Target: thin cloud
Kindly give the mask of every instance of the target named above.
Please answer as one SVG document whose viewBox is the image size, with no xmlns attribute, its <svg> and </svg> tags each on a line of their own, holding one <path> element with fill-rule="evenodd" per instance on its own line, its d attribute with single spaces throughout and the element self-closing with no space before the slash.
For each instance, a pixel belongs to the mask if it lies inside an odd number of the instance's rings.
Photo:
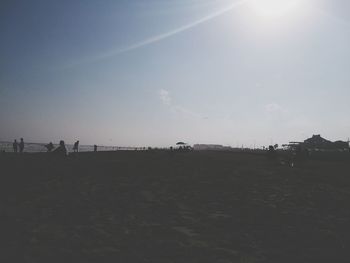
<svg viewBox="0 0 350 263">
<path fill-rule="evenodd" d="M 246 3 L 249 0 L 241 0 L 236 2 L 235 2 L 228 6 L 213 13 L 195 21 L 165 33 L 151 37 L 139 42 L 123 48 L 118 49 L 86 59 L 72 64 L 66 67 L 73 67 L 77 65 L 92 62 L 101 60 L 109 58 L 115 56 L 150 45 L 166 39 L 183 32 L 198 26 L 204 23 L 220 16 L 231 11 L 232 10 Z"/>
<path fill-rule="evenodd" d="M 278 104 L 276 103 L 273 103 L 265 105 L 265 110 L 269 113 L 282 112 L 284 111 L 282 107 Z"/>
<path fill-rule="evenodd" d="M 165 90 L 166 89 L 162 89 L 160 90 L 159 91 L 159 98 L 163 104 L 167 106 L 170 110 L 172 113 L 180 115 L 186 117 L 197 118 L 201 118 L 201 115 L 186 108 L 180 105 L 174 105 L 171 97 L 169 91 Z"/>
<path fill-rule="evenodd" d="M 200 119 L 201 117 L 201 115 L 186 108 L 182 106 L 177 105 L 172 107 L 172 111 L 183 116 L 194 118 Z"/>
<path fill-rule="evenodd" d="M 171 105 L 171 99 L 168 91 L 163 89 L 162 88 L 159 92 L 159 96 L 164 105 Z"/>
<path fill-rule="evenodd" d="M 140 42 L 118 50 L 113 51 L 109 53 L 103 54 L 95 58 L 98 59 L 102 59 L 117 55 L 123 53 L 137 49 L 141 47 L 149 45 L 160 41 L 168 38 L 175 35 L 188 30 L 208 21 L 213 19 L 224 14 L 245 3 L 248 0 L 243 0 L 236 2 L 225 8 L 215 12 L 214 13 L 193 22 L 173 30 L 166 33 L 151 37 Z"/>
</svg>

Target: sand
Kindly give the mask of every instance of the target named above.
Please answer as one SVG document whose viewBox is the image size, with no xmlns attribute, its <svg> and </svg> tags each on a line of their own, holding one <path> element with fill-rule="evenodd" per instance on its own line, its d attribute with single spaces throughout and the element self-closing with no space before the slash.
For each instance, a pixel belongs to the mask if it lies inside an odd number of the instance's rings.
<svg viewBox="0 0 350 263">
<path fill-rule="evenodd" d="M 1 247 L 0 262 L 7 262 L 190 262 L 211 263 L 246 262 L 349 262 L 350 228 L 350 164 L 348 155 L 337 158 L 314 158 L 298 163 L 292 168 L 262 154 L 219 152 L 199 152 L 179 153 L 162 151 L 81 153 L 65 159 L 54 159 L 51 155 L 43 154 L 6 155 L 0 156 L 1 177 L 0 192 Z"/>
</svg>

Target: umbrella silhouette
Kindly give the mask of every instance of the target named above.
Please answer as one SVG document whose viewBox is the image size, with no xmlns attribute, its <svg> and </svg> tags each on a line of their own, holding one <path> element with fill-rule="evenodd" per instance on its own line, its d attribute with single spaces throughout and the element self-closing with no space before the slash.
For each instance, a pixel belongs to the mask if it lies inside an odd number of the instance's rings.
<svg viewBox="0 0 350 263">
<path fill-rule="evenodd" d="M 176 145 L 183 145 L 187 144 L 183 142 L 180 142 L 176 143 Z"/>
</svg>

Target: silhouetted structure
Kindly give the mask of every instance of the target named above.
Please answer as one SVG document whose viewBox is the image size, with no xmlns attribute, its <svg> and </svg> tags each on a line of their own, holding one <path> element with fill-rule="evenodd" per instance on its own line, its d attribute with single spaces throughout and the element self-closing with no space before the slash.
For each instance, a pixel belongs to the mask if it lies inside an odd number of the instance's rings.
<svg viewBox="0 0 350 263">
<path fill-rule="evenodd" d="M 54 146 L 52 142 L 51 142 L 48 144 L 44 146 L 47 148 L 47 152 L 51 152 L 54 148 Z"/>
<path fill-rule="evenodd" d="M 313 135 L 312 137 L 306 140 L 302 143 L 303 148 L 313 150 L 319 149 L 320 150 L 344 150 L 349 148 L 349 146 L 347 142 L 340 141 L 332 142 L 321 137 L 321 135 Z"/>
<path fill-rule="evenodd" d="M 22 137 L 20 140 L 19 147 L 20 154 L 21 153 L 23 153 L 24 149 L 24 141 Z"/>
<path fill-rule="evenodd" d="M 213 144 L 195 144 L 194 146 L 193 144 L 193 149 L 196 150 L 206 150 L 217 151 L 221 151 L 232 150 L 232 148 L 228 146 L 219 145 Z"/>
<path fill-rule="evenodd" d="M 62 140 L 61 140 L 58 147 L 53 151 L 54 154 L 60 156 L 67 156 L 67 150 L 65 144 L 66 143 Z"/>
<path fill-rule="evenodd" d="M 275 147 L 271 145 L 270 145 L 268 149 L 269 153 L 274 153 L 275 151 Z"/>
<path fill-rule="evenodd" d="M 73 152 L 78 152 L 79 150 L 79 141 L 76 141 L 74 144 L 73 148 Z"/>
<path fill-rule="evenodd" d="M 176 146 L 175 150 L 182 151 L 189 151 L 194 149 L 191 146 L 184 142 L 178 142 L 177 144 L 176 142 Z"/>
<path fill-rule="evenodd" d="M 14 153 L 17 153 L 18 151 L 18 143 L 16 139 L 15 139 L 13 143 L 13 149 Z"/>
<path fill-rule="evenodd" d="M 297 151 L 299 147 L 303 150 L 314 151 L 320 150 L 325 151 L 340 151 L 349 150 L 349 143 L 344 141 L 337 141 L 333 142 L 325 139 L 320 136 L 322 135 L 313 135 L 311 138 L 307 139 L 303 142 L 291 142 L 282 146 L 287 147 L 293 150 Z"/>
</svg>

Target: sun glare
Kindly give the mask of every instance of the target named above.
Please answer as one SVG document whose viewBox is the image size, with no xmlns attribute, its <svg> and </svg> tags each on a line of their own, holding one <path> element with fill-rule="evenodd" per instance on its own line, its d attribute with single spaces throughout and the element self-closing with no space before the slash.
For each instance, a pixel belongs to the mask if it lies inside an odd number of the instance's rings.
<svg viewBox="0 0 350 263">
<path fill-rule="evenodd" d="M 302 1 L 303 0 L 250 0 L 249 2 L 251 6 L 251 8 L 255 11 L 257 15 L 267 18 L 276 18 L 288 15 L 294 12 L 301 5 Z"/>
</svg>

